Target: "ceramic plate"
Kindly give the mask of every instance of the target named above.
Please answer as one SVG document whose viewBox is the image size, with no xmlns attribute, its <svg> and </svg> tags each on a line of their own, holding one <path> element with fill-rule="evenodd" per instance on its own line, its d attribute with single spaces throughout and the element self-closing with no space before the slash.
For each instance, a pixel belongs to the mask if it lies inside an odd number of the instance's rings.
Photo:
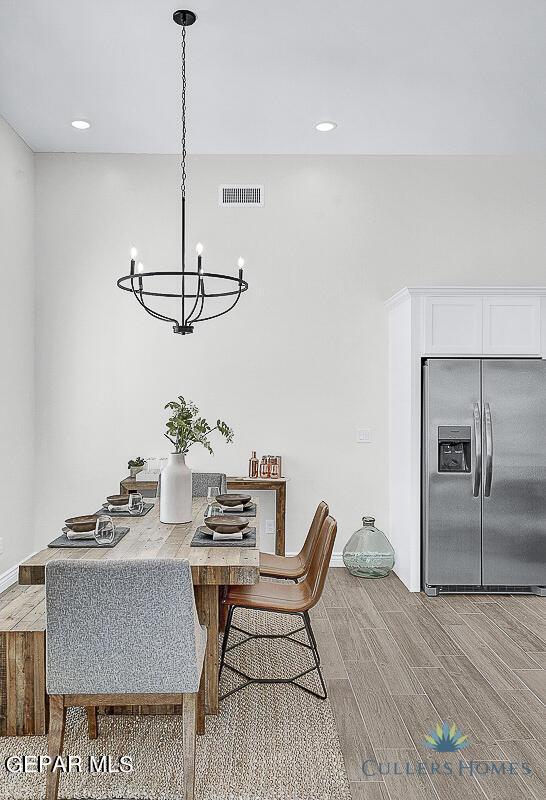
<svg viewBox="0 0 546 800">
<path fill-rule="evenodd" d="M 65 524 L 68 529 L 74 532 L 79 533 L 94 531 L 97 520 L 97 515 L 86 515 L 70 518 L 65 520 Z"/>
<path fill-rule="evenodd" d="M 249 525 L 249 519 L 235 516 L 220 515 L 208 517 L 204 519 L 205 524 L 211 531 L 222 534 L 230 534 L 242 531 Z"/>
<path fill-rule="evenodd" d="M 244 506 L 248 504 L 251 500 L 251 495 L 235 494 L 218 494 L 215 499 L 221 505 L 225 507 L 230 507 L 242 505 Z"/>
<path fill-rule="evenodd" d="M 129 495 L 113 495 L 108 497 L 107 498 L 107 503 L 113 506 L 118 506 L 127 505 L 129 501 Z"/>
</svg>

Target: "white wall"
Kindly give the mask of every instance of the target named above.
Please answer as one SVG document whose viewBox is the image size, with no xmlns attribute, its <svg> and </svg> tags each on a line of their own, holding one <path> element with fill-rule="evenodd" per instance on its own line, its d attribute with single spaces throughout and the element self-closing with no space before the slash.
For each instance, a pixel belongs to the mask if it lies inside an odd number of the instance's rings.
<svg viewBox="0 0 546 800">
<path fill-rule="evenodd" d="M 0 575 L 32 552 L 34 515 L 33 509 L 34 433 L 34 270 L 33 266 L 34 168 L 32 152 L 7 123 L 0 116 L 0 251 L 2 282 L 1 286 L 0 333 L 1 384 L 0 399 L 0 499 L 3 523 L 0 529 L 2 548 L 0 555 Z"/>
<path fill-rule="evenodd" d="M 37 335 L 38 546 L 53 538 L 66 516 L 95 510 L 105 494 L 114 491 L 130 456 L 169 452 L 163 433 L 164 403 L 180 393 L 196 401 L 208 418 L 222 417 L 234 426 L 237 436 L 234 446 L 218 445 L 214 460 L 195 448 L 189 457 L 193 467 L 245 474 L 250 449 L 282 454 L 289 483 L 287 505 L 288 551 L 296 550 L 319 499 L 326 499 L 339 522 L 338 553 L 364 514 L 374 514 L 387 533 L 387 319 L 382 301 L 406 283 L 543 283 L 546 246 L 546 160 L 492 157 L 193 157 L 189 168 L 189 243 L 204 242 L 208 269 L 232 270 L 240 252 L 247 260 L 250 289 L 235 311 L 183 338 L 145 315 L 132 298 L 115 288 L 116 278 L 128 271 L 128 247 L 135 242 L 148 268 L 179 264 L 179 181 L 177 156 L 83 155 L 36 155 Z M 217 207 L 217 184 L 248 181 L 265 184 L 265 207 L 252 209 Z M 372 428 L 372 444 L 356 444 L 356 427 Z"/>
</svg>

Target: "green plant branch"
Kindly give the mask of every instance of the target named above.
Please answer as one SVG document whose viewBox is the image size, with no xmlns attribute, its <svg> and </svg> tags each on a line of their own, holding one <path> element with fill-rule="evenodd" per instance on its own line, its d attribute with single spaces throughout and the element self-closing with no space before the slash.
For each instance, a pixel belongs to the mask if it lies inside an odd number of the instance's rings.
<svg viewBox="0 0 546 800">
<path fill-rule="evenodd" d="M 183 397 L 179 396 L 177 401 L 171 401 L 164 406 L 173 412 L 166 423 L 167 432 L 163 435 L 173 444 L 176 453 L 185 454 L 193 444 L 200 444 L 207 449 L 209 453 L 213 454 L 213 450 L 209 440 L 210 434 L 216 431 L 225 438 L 227 443 L 231 443 L 234 437 L 233 430 L 224 422 L 218 419 L 214 428 L 206 420 L 199 416 L 199 410 L 194 403 L 185 401 Z"/>
</svg>

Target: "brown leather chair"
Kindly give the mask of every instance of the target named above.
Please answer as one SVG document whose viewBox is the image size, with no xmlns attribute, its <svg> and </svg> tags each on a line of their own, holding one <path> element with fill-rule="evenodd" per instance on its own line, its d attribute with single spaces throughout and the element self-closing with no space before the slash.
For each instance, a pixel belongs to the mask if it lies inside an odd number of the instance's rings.
<svg viewBox="0 0 546 800">
<path fill-rule="evenodd" d="M 329 511 L 328 505 L 322 500 L 317 508 L 301 551 L 296 556 L 286 557 L 265 553 L 260 553 L 260 576 L 289 579 L 296 582 L 308 572 L 315 544 L 324 521 L 328 515 Z"/>
<path fill-rule="evenodd" d="M 318 698 L 325 699 L 327 692 L 320 668 L 320 659 L 308 612 L 320 599 L 324 585 L 337 531 L 337 522 L 329 515 L 323 522 L 317 537 L 306 576 L 301 582 L 296 584 L 278 583 L 261 579 L 257 584 L 230 586 L 223 601 L 229 608 L 223 641 L 220 668 L 220 675 L 224 667 L 243 679 L 243 683 L 222 696 L 221 700 L 252 683 L 291 683 Z M 262 639 L 277 639 L 284 638 L 311 651 L 313 658 L 313 666 L 290 678 L 259 678 L 253 677 L 237 669 L 226 661 L 226 654 L 237 647 L 244 645 L 247 640 Z M 233 615 L 236 608 L 256 609 L 269 612 L 295 615 L 302 617 L 303 625 L 287 634 L 261 634 L 251 633 L 233 624 Z M 317 670 L 323 693 L 317 693 L 297 681 L 315 670 Z M 228 646 L 229 635 L 232 628 L 245 635 L 244 639 Z M 308 644 L 293 638 L 294 634 L 300 631 L 306 631 Z"/>
</svg>

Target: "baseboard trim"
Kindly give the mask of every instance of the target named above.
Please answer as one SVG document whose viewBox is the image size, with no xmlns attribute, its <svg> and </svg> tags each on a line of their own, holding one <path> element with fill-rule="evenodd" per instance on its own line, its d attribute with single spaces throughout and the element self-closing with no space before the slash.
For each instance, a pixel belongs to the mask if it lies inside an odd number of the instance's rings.
<svg viewBox="0 0 546 800">
<path fill-rule="evenodd" d="M 344 567 L 343 557 L 343 553 L 332 553 L 330 561 L 330 567 Z M 297 555 L 297 552 L 287 552 L 285 556 L 292 556 Z"/>
<path fill-rule="evenodd" d="M 18 578 L 19 566 L 35 555 L 37 551 L 32 551 L 30 554 L 4 572 L 0 577 L 0 593 L 6 590 L 14 583 L 18 583 Z"/>
<path fill-rule="evenodd" d="M 13 583 L 17 582 L 18 578 L 18 574 L 19 564 L 16 564 L 0 575 L 0 593 L 1 593 L 11 586 Z"/>
</svg>

